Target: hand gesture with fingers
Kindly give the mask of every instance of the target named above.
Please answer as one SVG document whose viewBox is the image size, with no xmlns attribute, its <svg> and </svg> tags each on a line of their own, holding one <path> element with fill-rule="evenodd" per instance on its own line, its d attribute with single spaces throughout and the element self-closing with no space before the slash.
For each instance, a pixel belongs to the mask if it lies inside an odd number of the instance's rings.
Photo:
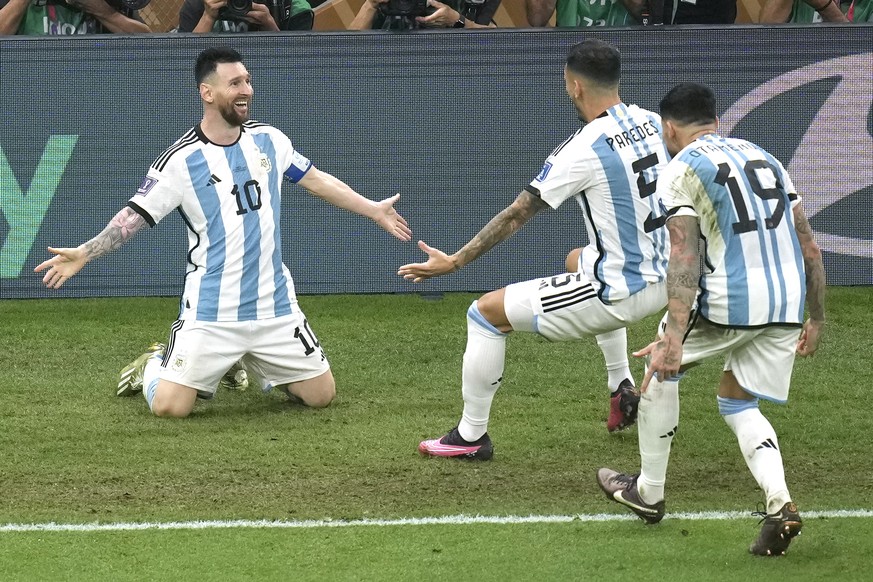
<svg viewBox="0 0 873 582">
<path fill-rule="evenodd" d="M 428 260 L 423 263 L 417 263 L 407 264 L 400 267 L 397 274 L 408 280 L 418 283 L 430 278 L 457 271 L 458 267 L 451 257 L 438 249 L 429 246 L 423 241 L 418 241 L 419 248 L 428 255 Z"/>
<path fill-rule="evenodd" d="M 682 342 L 668 333 L 663 337 L 651 343 L 642 349 L 632 354 L 636 357 L 648 357 L 646 374 L 640 387 L 640 392 L 645 393 L 653 376 L 660 381 L 665 381 L 677 375 L 680 369 L 683 352 Z"/>
<path fill-rule="evenodd" d="M 38 273 L 48 269 L 43 278 L 44 284 L 49 288 L 58 289 L 70 278 L 80 271 L 88 261 L 85 251 L 80 248 L 56 248 L 48 247 L 48 251 L 56 255 L 36 266 L 34 271 Z"/>
</svg>

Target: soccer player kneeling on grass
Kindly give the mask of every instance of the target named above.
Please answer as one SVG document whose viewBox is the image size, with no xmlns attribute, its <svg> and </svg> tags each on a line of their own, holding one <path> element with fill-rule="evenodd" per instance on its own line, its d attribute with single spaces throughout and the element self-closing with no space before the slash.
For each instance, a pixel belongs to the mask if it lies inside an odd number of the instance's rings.
<svg viewBox="0 0 873 582">
<path fill-rule="evenodd" d="M 406 222 L 393 208 L 400 194 L 378 202 L 370 201 L 333 176 L 318 169 L 292 146 L 290 139 L 278 129 L 248 119 L 253 95 L 252 81 L 239 53 L 229 48 L 210 48 L 200 53 L 194 70 L 204 113 L 201 121 L 155 160 L 135 195 L 100 234 L 76 248 L 48 248 L 55 255 L 36 267 L 36 272 L 46 271 L 43 280 L 48 287 L 57 289 L 89 262 L 121 246 L 146 225 L 152 226 L 178 208 L 189 230 L 188 263 L 179 319 L 173 324 L 167 346 L 156 345 L 122 372 L 119 395 L 143 392 L 155 416 L 185 417 L 192 411 L 197 398 L 211 398 L 224 375 L 239 361 L 266 386 L 277 386 L 294 399 L 313 407 L 327 406 L 335 396 L 335 382 L 322 348 L 298 304 L 291 274 L 282 261 L 280 238 L 281 183 L 284 177 L 327 202 L 371 219 L 400 240 L 410 240 L 411 233 Z"/>
</svg>

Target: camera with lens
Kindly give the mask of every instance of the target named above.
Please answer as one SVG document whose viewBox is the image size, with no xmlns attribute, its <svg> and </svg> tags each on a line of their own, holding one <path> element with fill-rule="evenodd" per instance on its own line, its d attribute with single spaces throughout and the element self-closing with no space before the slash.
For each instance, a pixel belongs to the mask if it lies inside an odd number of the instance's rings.
<svg viewBox="0 0 873 582">
<path fill-rule="evenodd" d="M 218 20 L 243 20 L 247 14 L 251 11 L 253 0 L 228 0 L 226 5 L 221 8 L 218 12 Z"/>
<path fill-rule="evenodd" d="M 423 16 L 434 11 L 432 7 L 429 11 L 427 0 L 390 0 L 382 6 L 382 10 L 385 15 L 389 17 L 412 17 Z"/>
</svg>

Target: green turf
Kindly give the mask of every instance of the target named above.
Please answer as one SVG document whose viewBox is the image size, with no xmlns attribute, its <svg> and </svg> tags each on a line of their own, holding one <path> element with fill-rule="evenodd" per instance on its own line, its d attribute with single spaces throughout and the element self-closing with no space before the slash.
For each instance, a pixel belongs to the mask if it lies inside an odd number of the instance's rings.
<svg viewBox="0 0 873 582">
<path fill-rule="evenodd" d="M 523 333 L 509 338 L 504 384 L 495 400 L 490 431 L 495 444 L 495 460 L 484 465 L 418 457 L 417 441 L 449 430 L 460 416 L 460 364 L 465 342 L 465 312 L 474 294 L 449 294 L 439 301 L 425 301 L 416 295 L 304 296 L 300 302 L 327 352 L 338 384 L 338 399 L 329 409 L 314 411 L 290 404 L 277 394 L 221 392 L 183 421 L 152 418 L 142 398 L 115 398 L 116 373 L 153 341 L 165 338 L 178 308 L 176 299 L 125 299 L 1 301 L 3 377 L 0 413 L 0 523 L 155 521 L 207 519 L 338 519 L 423 517 L 460 514 L 509 515 L 622 512 L 604 499 L 592 477 L 597 466 L 637 469 L 636 430 L 610 436 L 604 428 L 607 404 L 602 357 L 593 341 L 553 344 Z M 567 564 L 569 570 L 529 570 L 557 580 L 580 568 L 609 575 L 611 544 L 656 545 L 643 561 L 662 560 L 666 569 L 685 553 L 681 544 L 700 543 L 688 568 L 709 566 L 708 577 L 771 568 L 743 554 L 757 523 L 750 521 L 665 525 L 658 536 L 636 523 L 390 528 L 384 529 L 102 533 L 0 533 L 0 572 L 22 562 L 42 543 L 63 576 L 83 580 L 91 552 L 107 562 L 95 578 L 134 577 L 152 553 L 192 546 L 161 578 L 188 563 L 223 563 L 228 553 L 245 562 L 263 562 L 264 578 L 298 565 L 302 577 L 327 571 L 342 579 L 398 578 L 405 573 L 444 575 L 478 560 L 489 566 L 468 579 L 497 579 L 513 563 L 531 566 L 539 560 Z M 873 375 L 873 288 L 833 288 L 829 290 L 829 322 L 824 345 L 814 358 L 798 361 L 787 406 L 761 404 L 779 434 L 789 485 L 802 510 L 873 509 L 872 469 L 867 444 L 873 421 L 864 403 Z M 681 384 L 681 422 L 668 475 L 667 511 L 752 510 L 761 498 L 728 429 L 718 415 L 714 395 L 721 364 L 713 361 L 690 372 Z M 871 532 L 866 519 L 822 521 L 821 536 L 809 527 L 788 558 L 793 572 L 815 575 L 808 562 L 873 566 Z M 654 333 L 656 317 L 629 329 L 630 348 L 645 346 Z M 351 556 L 367 550 L 367 561 L 344 561 L 330 551 L 336 544 Z M 415 540 L 430 536 L 444 545 L 421 552 Z M 227 569 L 228 579 L 248 577 L 238 564 Z M 672 528 L 700 531 L 700 535 L 670 536 Z M 112 539 L 128 549 L 115 555 Z M 9 570 L 13 578 L 29 579 L 21 571 Z"/>
</svg>

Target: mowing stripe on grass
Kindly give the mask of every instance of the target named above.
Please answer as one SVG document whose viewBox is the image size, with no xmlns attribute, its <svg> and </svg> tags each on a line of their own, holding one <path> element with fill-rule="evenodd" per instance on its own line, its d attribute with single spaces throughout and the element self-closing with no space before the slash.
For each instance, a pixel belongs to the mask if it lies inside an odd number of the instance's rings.
<svg viewBox="0 0 873 582">
<path fill-rule="evenodd" d="M 589 522 L 626 521 L 639 519 L 630 514 L 580 514 L 576 515 L 485 516 L 472 516 L 462 515 L 438 517 L 387 519 L 275 521 L 267 520 L 219 520 L 172 522 L 62 524 L 53 522 L 32 524 L 0 524 L 0 532 L 87 532 L 141 530 L 183 530 L 239 528 L 294 528 L 298 529 L 315 528 L 377 526 L 502 524 Z M 714 511 L 708 512 L 667 514 L 666 518 L 682 520 L 731 520 L 751 518 L 751 512 L 729 511 Z M 801 514 L 805 519 L 824 518 L 873 518 L 873 510 L 827 510 L 823 511 L 805 511 Z"/>
</svg>

